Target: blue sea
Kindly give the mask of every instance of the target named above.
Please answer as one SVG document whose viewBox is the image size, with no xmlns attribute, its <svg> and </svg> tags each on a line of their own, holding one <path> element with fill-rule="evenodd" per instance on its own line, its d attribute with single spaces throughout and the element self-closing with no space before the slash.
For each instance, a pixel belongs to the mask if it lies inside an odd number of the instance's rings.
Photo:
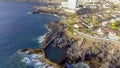
<svg viewBox="0 0 120 68">
<path fill-rule="evenodd" d="M 0 1 L 0 68 L 33 68 L 32 66 L 28 65 L 25 64 L 21 62 L 21 56 L 18 54 L 17 53 L 18 50 L 26 48 L 38 48 L 42 46 L 39 43 L 38 38 L 39 38 L 44 35 L 44 34 L 48 32 L 48 31 L 45 26 L 45 24 L 55 21 L 59 20 L 58 19 L 57 17 L 53 16 L 40 14 L 36 14 L 32 15 L 33 14 L 28 14 L 26 13 L 33 10 L 33 9 L 28 7 L 38 5 L 40 5 L 35 3 L 21 2 L 14 2 Z"/>
</svg>

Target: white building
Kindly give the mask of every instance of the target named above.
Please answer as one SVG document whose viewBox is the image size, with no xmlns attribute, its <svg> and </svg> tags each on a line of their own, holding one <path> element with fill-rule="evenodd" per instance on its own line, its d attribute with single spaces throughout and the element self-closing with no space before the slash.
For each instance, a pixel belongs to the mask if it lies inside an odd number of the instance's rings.
<svg viewBox="0 0 120 68">
<path fill-rule="evenodd" d="M 66 8 L 64 10 L 67 12 L 75 13 L 77 9 L 76 10 L 77 6 L 78 0 L 69 0 L 66 2 L 62 2 L 61 7 Z"/>
<path fill-rule="evenodd" d="M 78 0 L 68 0 L 68 2 L 62 2 L 62 7 L 70 9 L 76 9 L 77 7 Z"/>
</svg>

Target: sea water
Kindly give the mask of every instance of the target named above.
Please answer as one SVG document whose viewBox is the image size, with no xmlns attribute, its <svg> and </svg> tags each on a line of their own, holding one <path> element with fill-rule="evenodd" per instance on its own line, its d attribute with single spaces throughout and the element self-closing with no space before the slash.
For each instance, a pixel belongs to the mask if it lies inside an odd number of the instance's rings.
<svg viewBox="0 0 120 68">
<path fill-rule="evenodd" d="M 37 48 L 41 47 L 39 43 L 40 42 L 42 41 L 44 34 L 48 32 L 48 31 L 45 26 L 45 24 L 55 21 L 59 20 L 58 19 L 57 17 L 48 15 L 43 15 L 37 14 L 31 15 L 33 14 L 28 14 L 26 13 L 34 9 L 28 7 L 36 5 L 39 5 L 34 3 L 20 2 L 12 2 L 8 1 L 10 2 L 5 1 L 7 2 L 2 1 L 2 3 L 0 0 L 0 68 L 33 68 L 33 66 L 29 65 L 27 65 L 21 62 L 22 57 L 19 55 L 17 53 L 18 50 L 26 48 Z"/>
</svg>

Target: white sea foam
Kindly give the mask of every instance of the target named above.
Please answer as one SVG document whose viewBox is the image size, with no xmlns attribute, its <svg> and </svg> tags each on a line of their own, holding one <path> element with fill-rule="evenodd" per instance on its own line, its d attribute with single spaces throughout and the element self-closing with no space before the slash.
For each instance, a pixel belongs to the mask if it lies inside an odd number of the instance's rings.
<svg viewBox="0 0 120 68">
<path fill-rule="evenodd" d="M 31 60 L 27 57 L 26 57 L 22 60 L 20 61 L 23 62 L 27 64 L 30 64 Z"/>
<path fill-rule="evenodd" d="M 37 42 L 41 44 L 45 39 L 46 34 L 42 35 L 44 36 L 40 36 L 35 40 L 39 41 Z"/>
<path fill-rule="evenodd" d="M 23 58 L 22 62 L 26 63 L 28 65 L 33 65 L 34 67 L 35 68 L 53 68 L 53 66 L 50 66 L 46 63 L 42 61 L 42 55 L 38 54 L 31 54 Z"/>
<path fill-rule="evenodd" d="M 51 32 L 51 29 L 48 28 L 48 25 L 45 25 L 47 30 L 50 31 L 47 33 Z"/>
<path fill-rule="evenodd" d="M 42 43 L 45 39 L 46 35 L 50 32 L 52 31 L 48 28 L 47 24 L 46 27 L 48 30 L 49 31 L 42 36 L 40 36 L 37 38 L 38 42 L 38 43 Z"/>
<path fill-rule="evenodd" d="M 87 64 L 80 62 L 76 64 L 72 64 L 74 68 L 89 68 L 89 66 Z"/>
</svg>

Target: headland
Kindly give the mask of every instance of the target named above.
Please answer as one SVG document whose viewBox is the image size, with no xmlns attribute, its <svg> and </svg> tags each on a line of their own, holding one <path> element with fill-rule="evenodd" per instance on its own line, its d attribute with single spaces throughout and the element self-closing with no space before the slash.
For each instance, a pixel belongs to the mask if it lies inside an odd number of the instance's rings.
<svg viewBox="0 0 120 68">
<path fill-rule="evenodd" d="M 45 62 L 51 65 L 55 68 L 65 68 L 67 67 L 66 63 L 73 64 L 77 64 L 75 63 L 82 62 L 88 64 L 89 67 L 92 68 L 108 68 L 110 67 L 115 68 L 119 68 L 120 66 L 120 43 L 118 38 L 116 37 L 118 36 L 113 37 L 108 35 L 108 36 L 99 34 L 101 33 L 97 33 L 97 30 L 102 29 L 107 29 L 108 25 L 107 24 L 105 28 L 104 26 L 103 28 L 103 24 L 100 24 L 107 20 L 105 20 L 102 18 L 100 16 L 90 23 L 87 22 L 91 22 L 87 19 L 92 16 L 94 19 L 95 15 L 96 14 L 90 14 L 86 15 L 86 14 L 80 16 L 75 14 L 63 12 L 61 9 L 56 9 L 54 10 L 55 7 L 49 8 L 33 7 L 37 9 L 36 10 L 30 13 L 34 14 L 38 13 L 52 14 L 56 14 L 60 16 L 64 16 L 64 18 L 59 21 L 54 22 L 49 24 L 47 24 L 47 28 L 50 29 L 50 32 L 46 35 L 45 40 L 41 43 L 43 46 L 43 48 L 33 49 L 28 49 L 20 50 L 20 52 L 30 51 L 29 52 L 29 54 L 33 53 L 38 54 L 42 54 L 43 56 L 43 62 Z M 103 13 L 95 13 L 99 15 L 105 14 Z M 115 39 L 111 39 L 111 37 L 113 38 Z M 115 15 L 115 13 L 112 14 Z M 108 37 L 110 38 L 105 38 Z M 110 31 L 112 31 L 111 29 Z M 88 18 L 85 18 L 86 17 Z"/>
</svg>

